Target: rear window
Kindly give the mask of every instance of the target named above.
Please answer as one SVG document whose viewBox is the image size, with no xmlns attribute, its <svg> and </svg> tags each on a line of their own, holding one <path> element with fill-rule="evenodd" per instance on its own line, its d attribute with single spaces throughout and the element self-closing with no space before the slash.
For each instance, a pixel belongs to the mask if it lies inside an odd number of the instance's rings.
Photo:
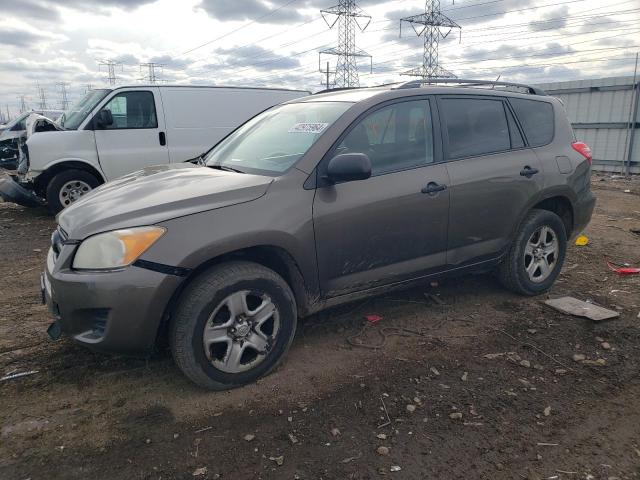
<svg viewBox="0 0 640 480">
<path fill-rule="evenodd" d="M 449 158 L 454 159 L 471 156 L 475 156 L 505 151 L 511 149 L 511 142 L 508 124 L 502 100 L 478 99 L 447 98 L 442 100 L 443 111 L 449 140 L 448 144 Z"/>
<path fill-rule="evenodd" d="M 554 116 L 553 107 L 550 103 L 532 100 L 511 98 L 510 97 L 509 101 L 513 107 L 531 147 L 536 147 L 549 144 L 553 140 L 554 132 Z"/>
</svg>

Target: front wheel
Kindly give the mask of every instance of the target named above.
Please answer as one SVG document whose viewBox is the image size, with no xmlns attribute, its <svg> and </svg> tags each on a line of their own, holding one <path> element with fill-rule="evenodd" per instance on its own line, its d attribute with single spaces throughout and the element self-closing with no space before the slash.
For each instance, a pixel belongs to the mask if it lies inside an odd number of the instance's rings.
<svg viewBox="0 0 640 480">
<path fill-rule="evenodd" d="M 175 362 L 185 375 L 198 385 L 213 390 L 223 390 L 247 384 L 270 372 L 282 360 L 294 337 L 297 319 L 295 299 L 289 286 L 279 275 L 264 266 L 249 262 L 229 262 L 214 267 L 201 274 L 183 291 L 171 323 L 170 344 Z"/>
<path fill-rule="evenodd" d="M 81 197 L 95 188 L 100 184 L 99 180 L 92 174 L 84 170 L 72 169 L 68 169 L 56 174 L 50 181 L 46 190 L 46 198 L 49 210 L 52 214 L 56 214 L 73 203 Z"/>
<path fill-rule="evenodd" d="M 540 294 L 546 291 L 552 286 L 560 272 L 564 261 L 567 243 L 567 236 L 564 224 L 557 214 L 544 210 L 532 210 L 523 221 L 511 246 L 505 258 L 499 268 L 499 277 L 503 285 L 510 290 L 523 295 L 531 296 Z"/>
</svg>

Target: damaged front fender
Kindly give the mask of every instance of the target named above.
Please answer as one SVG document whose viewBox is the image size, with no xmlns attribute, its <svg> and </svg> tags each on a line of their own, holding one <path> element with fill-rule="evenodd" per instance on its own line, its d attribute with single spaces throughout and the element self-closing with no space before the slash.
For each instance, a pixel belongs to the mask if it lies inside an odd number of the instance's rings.
<svg viewBox="0 0 640 480">
<path fill-rule="evenodd" d="M 33 191 L 24 187 L 17 182 L 14 177 L 5 172 L 0 172 L 0 197 L 6 202 L 10 202 L 29 207 L 35 207 L 44 205 L 44 200 L 40 199 Z"/>
</svg>

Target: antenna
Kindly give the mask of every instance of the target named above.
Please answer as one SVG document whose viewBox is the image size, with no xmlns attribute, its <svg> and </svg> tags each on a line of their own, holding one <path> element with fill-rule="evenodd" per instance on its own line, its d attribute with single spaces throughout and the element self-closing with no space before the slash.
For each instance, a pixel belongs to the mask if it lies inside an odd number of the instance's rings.
<svg viewBox="0 0 640 480">
<path fill-rule="evenodd" d="M 439 65 L 438 56 L 438 49 L 440 38 L 445 39 L 453 29 L 457 28 L 461 30 L 462 27 L 445 15 L 441 13 L 440 6 L 440 0 L 426 0 L 424 13 L 400 19 L 400 36 L 402 36 L 402 26 L 403 22 L 407 23 L 411 25 L 417 36 L 424 36 L 423 65 L 402 73 L 402 75 L 418 76 L 425 78 L 457 78 L 454 74 L 446 70 Z M 443 29 L 448 29 L 444 34 Z"/>
<path fill-rule="evenodd" d="M 323 54 L 337 56 L 333 85 L 338 88 L 359 86 L 358 72 L 356 58 L 365 57 L 370 59 L 372 71 L 372 56 L 355 46 L 356 27 L 361 31 L 365 30 L 371 21 L 371 17 L 358 7 L 355 0 L 339 0 L 339 4 L 321 11 L 321 15 L 331 30 L 338 23 L 338 46 L 320 51 L 319 56 L 319 71 L 324 74 L 328 73 L 320 67 Z"/>
<path fill-rule="evenodd" d="M 66 111 L 69 107 L 69 103 L 67 95 L 67 86 L 70 84 L 63 82 L 59 82 L 56 84 L 60 89 L 60 96 L 61 94 L 60 101 L 61 109 Z"/>
<path fill-rule="evenodd" d="M 140 63 L 140 71 L 143 75 L 142 80 L 146 80 L 150 83 L 156 83 L 161 80 L 158 77 L 156 73 L 156 69 L 160 69 L 163 70 L 164 64 L 154 63 L 152 62 L 147 63 Z M 148 74 L 144 75 L 143 73 L 146 68 Z"/>
<path fill-rule="evenodd" d="M 106 59 L 108 60 L 99 61 L 99 71 L 101 71 L 101 67 L 106 67 L 108 83 L 112 86 L 116 84 L 116 68 L 120 66 L 120 70 L 122 73 L 122 63 L 110 59 Z"/>
</svg>

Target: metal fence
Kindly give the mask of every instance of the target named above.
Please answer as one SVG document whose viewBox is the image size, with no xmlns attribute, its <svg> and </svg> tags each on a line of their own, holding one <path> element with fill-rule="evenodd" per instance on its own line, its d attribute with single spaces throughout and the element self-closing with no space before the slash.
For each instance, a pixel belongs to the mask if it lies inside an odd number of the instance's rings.
<svg viewBox="0 0 640 480">
<path fill-rule="evenodd" d="M 593 164 L 595 170 L 624 173 L 640 173 L 640 136 L 637 132 L 640 125 L 638 106 L 640 95 L 640 83 L 632 77 L 614 77 L 598 79 L 548 83 L 537 85 L 549 94 L 562 99 L 575 132 L 576 138 L 587 143 L 593 150 L 594 157 Z"/>
</svg>

